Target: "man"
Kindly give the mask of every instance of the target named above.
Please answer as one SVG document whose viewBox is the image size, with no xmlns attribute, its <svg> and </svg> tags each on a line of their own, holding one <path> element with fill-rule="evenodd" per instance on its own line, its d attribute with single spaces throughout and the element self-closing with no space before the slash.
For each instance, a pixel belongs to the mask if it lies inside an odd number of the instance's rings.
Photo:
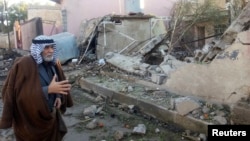
<svg viewBox="0 0 250 141">
<path fill-rule="evenodd" d="M 56 50 L 56 46 L 53 39 L 49 38 L 48 36 L 40 35 L 32 40 L 31 51 L 31 55 L 22 57 L 18 59 L 16 59 L 4 83 L 2 94 L 3 103 L 4 103 L 2 116 L 0 122 L 0 128 L 5 129 L 13 127 L 15 135 L 17 141 L 61 141 L 67 130 L 60 113 L 64 113 L 67 107 L 73 106 L 73 102 L 69 93 L 71 86 L 67 81 L 61 67 L 56 58 L 57 51 Z"/>
</svg>

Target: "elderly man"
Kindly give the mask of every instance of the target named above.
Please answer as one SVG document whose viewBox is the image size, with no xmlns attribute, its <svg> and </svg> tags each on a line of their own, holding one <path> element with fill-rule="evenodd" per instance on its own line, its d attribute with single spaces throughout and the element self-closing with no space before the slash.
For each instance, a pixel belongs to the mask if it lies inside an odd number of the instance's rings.
<svg viewBox="0 0 250 141">
<path fill-rule="evenodd" d="M 5 129 L 13 127 L 15 135 L 17 141 L 61 141 L 63 137 L 68 131 L 60 114 L 65 112 L 67 107 L 73 106 L 73 102 L 69 93 L 71 86 L 66 79 L 59 62 L 56 59 L 57 50 L 56 52 L 56 46 L 53 39 L 49 38 L 48 36 L 40 35 L 32 40 L 31 51 L 31 56 L 26 56 L 16 59 L 4 83 L 2 94 L 3 103 L 4 103 L 3 111 L 0 123 L 0 128 Z"/>
</svg>

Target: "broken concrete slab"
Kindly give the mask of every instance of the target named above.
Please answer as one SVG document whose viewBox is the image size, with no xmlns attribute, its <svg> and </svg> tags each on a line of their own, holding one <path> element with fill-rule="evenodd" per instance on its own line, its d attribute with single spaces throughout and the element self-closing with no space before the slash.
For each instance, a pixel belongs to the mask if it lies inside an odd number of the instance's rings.
<svg viewBox="0 0 250 141">
<path fill-rule="evenodd" d="M 121 69 L 122 70 L 126 70 L 128 72 L 132 73 L 136 73 L 136 72 L 133 67 L 133 66 L 141 64 L 141 58 L 138 56 L 136 56 L 132 57 L 123 55 L 116 53 L 111 53 L 113 54 L 112 56 L 109 52 L 108 55 L 109 53 L 109 57 L 105 58 L 107 62 Z M 113 57 L 110 57 L 111 56 Z"/>
<path fill-rule="evenodd" d="M 175 107 L 177 111 L 180 115 L 186 115 L 196 109 L 200 107 L 200 104 L 192 99 L 191 99 L 187 97 L 182 97 L 180 98 L 176 98 L 175 101 Z"/>
<path fill-rule="evenodd" d="M 158 44 L 163 40 L 164 36 L 165 35 L 157 35 L 157 36 L 151 39 L 150 38 L 150 42 L 149 40 L 145 45 L 140 48 L 138 52 L 143 55 L 147 54 L 148 53 Z"/>
<path fill-rule="evenodd" d="M 166 80 L 167 76 L 166 74 L 158 73 L 152 73 L 151 76 L 151 81 L 159 85 L 164 84 L 162 83 Z"/>
<path fill-rule="evenodd" d="M 170 73 L 175 70 L 176 69 L 174 69 L 168 64 L 164 65 L 160 65 L 160 67 L 164 72 L 168 77 Z"/>
<path fill-rule="evenodd" d="M 230 104 L 235 103 L 244 97 L 247 97 L 249 93 L 249 90 L 244 88 L 249 88 L 249 83 L 247 79 L 244 78 L 250 78 L 250 68 L 245 66 L 250 66 L 249 55 L 250 57 L 249 45 L 243 45 L 240 43 L 234 43 L 232 46 L 227 48 L 223 53 L 219 55 L 209 64 L 188 64 L 178 69 L 170 74 L 170 77 L 164 85 L 168 90 L 172 91 L 181 95 L 191 95 L 200 97 L 210 101 L 225 103 Z M 244 37 L 249 38 L 248 33 L 249 35 L 250 30 L 240 33 L 238 37 Z"/>
<path fill-rule="evenodd" d="M 204 57 L 203 62 L 210 62 L 217 54 L 221 52 L 227 48 L 231 46 L 232 43 L 236 40 L 237 34 L 244 31 L 249 30 L 250 24 L 249 13 L 250 15 L 250 3 L 247 3 L 247 4 L 244 8 L 240 14 L 231 24 L 223 34 L 220 39 L 215 45 L 209 52 L 205 58 Z"/>
<path fill-rule="evenodd" d="M 139 69 L 145 71 L 147 71 L 150 66 L 150 65 L 146 63 L 143 63 L 138 66 L 140 66 Z"/>
<path fill-rule="evenodd" d="M 162 62 L 158 68 L 158 66 L 154 66 L 146 63 L 141 63 L 142 61 L 142 57 L 138 56 L 128 56 L 117 53 L 112 52 L 108 52 L 107 54 L 106 52 L 105 58 L 108 63 L 129 73 L 131 73 L 136 74 L 141 76 L 150 75 L 151 79 L 151 81 L 157 84 L 162 84 L 170 73 L 176 69 L 187 64 L 186 62 L 179 61 L 174 58 L 173 56 L 169 55 L 165 56 L 165 61 Z"/>
<path fill-rule="evenodd" d="M 98 59 L 103 58 L 106 53 L 111 51 L 117 53 L 129 55 L 140 54 L 140 53 L 144 55 L 153 49 L 158 43 L 162 41 L 166 33 L 167 33 L 164 24 L 165 19 L 159 18 L 152 16 L 145 15 L 141 16 L 131 16 L 117 15 L 113 15 L 101 22 L 98 27 L 98 32 L 97 45 L 96 50 Z M 133 32 L 136 31 L 136 34 Z"/>
<path fill-rule="evenodd" d="M 100 18 L 95 18 L 88 20 L 84 20 L 81 22 L 80 29 L 80 33 L 77 39 L 77 45 L 79 46 L 83 46 L 89 44 L 87 43 L 92 41 L 89 41 L 91 38 L 92 33 L 93 35 L 93 31 L 94 33 L 97 26 L 98 26 L 102 19 L 102 17 L 98 17 Z"/>
<path fill-rule="evenodd" d="M 231 45 L 235 40 L 237 36 L 237 34 L 245 30 L 248 30 L 249 28 L 250 18 L 249 20 L 250 8 L 250 3 L 248 3 L 244 8 L 240 14 L 237 18 L 237 19 L 233 21 L 233 22 L 224 33 L 221 38 L 221 39 L 216 45 L 221 48 L 224 49 L 228 46 L 225 45 Z"/>
<path fill-rule="evenodd" d="M 198 119 L 196 119 L 188 115 L 186 116 L 181 115 L 175 111 L 170 110 L 165 106 L 168 102 L 165 101 L 164 104 L 160 104 L 157 102 L 151 101 L 151 98 L 147 99 L 144 95 L 144 99 L 138 97 L 134 94 L 125 94 L 113 89 L 113 87 L 103 85 L 103 84 L 95 82 L 99 80 L 95 80 L 91 77 L 92 78 L 87 77 L 89 78 L 82 78 L 79 80 L 80 88 L 90 90 L 94 93 L 98 94 L 111 99 L 120 103 L 124 103 L 128 105 L 134 105 L 140 108 L 140 111 L 144 113 L 154 117 L 160 120 L 168 123 L 170 122 L 178 125 L 186 129 L 190 129 L 192 131 L 203 133 L 207 134 L 207 125 L 212 124 Z M 118 83 L 118 80 L 113 83 L 109 82 L 108 84 L 113 85 Z M 119 83 L 121 83 L 120 80 Z"/>
</svg>

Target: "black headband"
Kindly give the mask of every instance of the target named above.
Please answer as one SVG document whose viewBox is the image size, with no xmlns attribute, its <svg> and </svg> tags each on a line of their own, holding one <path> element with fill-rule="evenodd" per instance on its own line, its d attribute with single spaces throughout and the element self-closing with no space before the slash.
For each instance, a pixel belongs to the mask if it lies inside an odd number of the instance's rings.
<svg viewBox="0 0 250 141">
<path fill-rule="evenodd" d="M 35 44 L 54 44 L 54 40 L 52 39 L 40 40 L 32 39 L 32 43 Z"/>
</svg>

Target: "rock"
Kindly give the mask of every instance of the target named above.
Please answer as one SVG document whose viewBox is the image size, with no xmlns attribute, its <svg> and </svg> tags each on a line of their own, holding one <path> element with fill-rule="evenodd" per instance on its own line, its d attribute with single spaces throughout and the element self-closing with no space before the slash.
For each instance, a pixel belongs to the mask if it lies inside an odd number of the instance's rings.
<svg viewBox="0 0 250 141">
<path fill-rule="evenodd" d="M 121 131 L 115 131 L 114 135 L 115 141 L 119 141 L 120 140 L 124 137 L 124 133 Z"/>
<path fill-rule="evenodd" d="M 155 133 L 160 133 L 160 132 L 159 128 L 156 128 L 155 131 Z"/>
<path fill-rule="evenodd" d="M 97 106 L 96 105 L 92 105 L 92 106 L 85 108 L 83 114 L 85 116 L 94 117 L 97 111 Z"/>
<path fill-rule="evenodd" d="M 210 110 L 211 109 L 206 106 L 205 105 L 202 109 L 202 112 L 205 113 L 209 113 Z"/>
<path fill-rule="evenodd" d="M 133 131 L 134 133 L 145 134 L 146 132 L 146 128 L 144 124 L 138 124 L 138 126 L 136 127 L 134 127 Z"/>
<path fill-rule="evenodd" d="M 205 134 L 202 133 L 199 135 L 200 141 L 207 141 L 207 138 Z"/>
<path fill-rule="evenodd" d="M 8 128 L 10 129 L 0 129 L 0 141 L 11 141 L 15 140 L 14 137 L 14 132 L 12 128 Z"/>
<path fill-rule="evenodd" d="M 227 124 L 227 121 L 225 117 L 219 116 L 215 116 L 213 119 L 218 122 L 218 123 L 223 125 Z"/>
<path fill-rule="evenodd" d="M 196 109 L 200 107 L 199 103 L 187 97 L 182 97 L 180 98 L 176 98 L 175 101 L 175 108 L 177 112 L 181 115 L 186 115 L 190 112 L 191 112 Z"/>
<path fill-rule="evenodd" d="M 134 90 L 132 86 L 128 86 L 127 90 L 128 92 L 132 92 Z"/>
<path fill-rule="evenodd" d="M 96 97 L 94 101 L 97 103 L 102 102 L 104 100 L 100 95 Z"/>
<path fill-rule="evenodd" d="M 86 125 L 86 128 L 89 129 L 93 129 L 97 127 L 98 123 L 96 119 L 94 119 Z"/>
</svg>

